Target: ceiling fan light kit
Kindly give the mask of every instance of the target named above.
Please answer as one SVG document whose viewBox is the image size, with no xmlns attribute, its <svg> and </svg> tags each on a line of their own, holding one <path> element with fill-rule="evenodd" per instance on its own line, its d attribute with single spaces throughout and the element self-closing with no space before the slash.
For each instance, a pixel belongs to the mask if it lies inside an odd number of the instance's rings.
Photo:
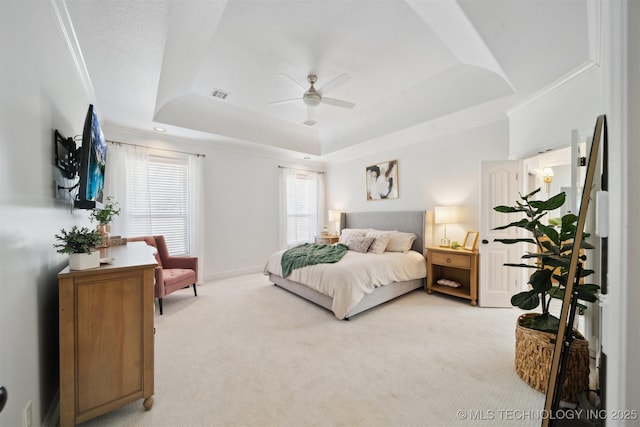
<svg viewBox="0 0 640 427">
<path fill-rule="evenodd" d="M 317 80 L 317 76 L 313 75 L 309 75 L 307 79 L 311 86 L 303 95 L 303 102 L 308 106 L 314 107 L 320 104 L 322 100 L 321 96 L 319 95 L 314 87 L 314 84 Z"/>
</svg>

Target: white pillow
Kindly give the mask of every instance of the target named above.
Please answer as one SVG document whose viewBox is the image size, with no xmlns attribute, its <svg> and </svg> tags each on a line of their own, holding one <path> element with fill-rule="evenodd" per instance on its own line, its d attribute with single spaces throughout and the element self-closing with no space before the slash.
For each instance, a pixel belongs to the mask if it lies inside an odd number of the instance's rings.
<svg viewBox="0 0 640 427">
<path fill-rule="evenodd" d="M 367 232 L 366 236 L 370 237 L 374 237 L 375 239 L 369 248 L 369 252 L 377 254 L 382 254 L 385 250 L 391 238 L 391 233 L 388 231 L 369 229 Z"/>
<path fill-rule="evenodd" d="M 391 252 L 401 252 L 405 253 L 409 251 L 413 242 L 416 238 L 416 235 L 413 233 L 401 232 L 395 231 L 391 233 L 391 238 L 386 248 L 386 251 Z"/>
<path fill-rule="evenodd" d="M 341 234 L 339 238 L 339 242 L 344 244 L 348 244 L 348 240 L 352 237 L 365 237 L 368 230 L 366 229 L 343 229 Z"/>
</svg>

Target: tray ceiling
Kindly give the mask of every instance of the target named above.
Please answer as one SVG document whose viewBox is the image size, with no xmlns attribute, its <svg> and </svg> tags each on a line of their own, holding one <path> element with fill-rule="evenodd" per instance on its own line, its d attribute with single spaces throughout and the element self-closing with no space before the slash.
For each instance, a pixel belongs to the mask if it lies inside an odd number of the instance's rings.
<svg viewBox="0 0 640 427">
<path fill-rule="evenodd" d="M 105 123 L 146 132 L 160 125 L 178 137 L 256 144 L 316 156 L 337 152 L 348 147 L 452 115 L 473 114 L 474 118 L 498 114 L 591 61 L 590 54 L 589 7 L 586 0 L 458 0 L 407 1 L 391 0 L 283 0 L 173 1 L 165 0 L 88 2 L 84 0 L 66 0 L 65 4 L 95 95 L 95 102 Z M 346 72 L 350 78 L 322 95 L 356 104 L 350 109 L 322 103 L 310 111 L 302 100 L 274 105 L 276 101 L 300 98 L 304 91 L 293 80 L 308 88 L 307 75 L 317 75 L 316 90 Z M 305 124 L 310 115 L 316 124 Z"/>
</svg>

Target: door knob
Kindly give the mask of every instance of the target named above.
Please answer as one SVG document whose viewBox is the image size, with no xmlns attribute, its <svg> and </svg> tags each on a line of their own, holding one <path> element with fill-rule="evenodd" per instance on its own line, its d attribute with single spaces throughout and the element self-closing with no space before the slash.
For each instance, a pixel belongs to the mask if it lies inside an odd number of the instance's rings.
<svg viewBox="0 0 640 427">
<path fill-rule="evenodd" d="M 8 397 L 8 394 L 6 388 L 2 386 L 0 386 L 0 412 L 1 412 L 5 405 Z"/>
<path fill-rule="evenodd" d="M 487 244 L 490 242 L 488 240 L 484 239 L 482 241 L 483 244 Z"/>
</svg>

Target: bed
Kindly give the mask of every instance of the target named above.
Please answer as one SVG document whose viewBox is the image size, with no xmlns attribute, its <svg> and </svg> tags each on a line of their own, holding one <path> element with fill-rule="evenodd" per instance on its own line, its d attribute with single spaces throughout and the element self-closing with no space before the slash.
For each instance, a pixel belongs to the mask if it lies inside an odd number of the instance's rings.
<svg viewBox="0 0 640 427">
<path fill-rule="evenodd" d="M 264 272 L 273 284 L 332 311 L 337 318 L 347 320 L 355 315 L 417 289 L 424 287 L 426 272 L 426 262 L 423 256 L 426 211 L 391 211 L 389 212 L 345 212 L 341 214 L 340 229 L 365 229 L 384 230 L 413 233 L 416 237 L 407 253 L 390 252 L 386 251 L 382 254 L 360 253 L 349 250 L 341 260 L 334 264 L 321 264 L 304 267 L 294 270 L 287 278 L 282 277 L 280 262 L 283 251 L 278 251 L 271 256 L 265 265 Z M 387 258 L 400 263 L 401 268 L 393 267 L 395 280 L 386 278 L 385 268 L 380 268 Z M 319 276 L 321 281 L 316 281 Z"/>
</svg>

